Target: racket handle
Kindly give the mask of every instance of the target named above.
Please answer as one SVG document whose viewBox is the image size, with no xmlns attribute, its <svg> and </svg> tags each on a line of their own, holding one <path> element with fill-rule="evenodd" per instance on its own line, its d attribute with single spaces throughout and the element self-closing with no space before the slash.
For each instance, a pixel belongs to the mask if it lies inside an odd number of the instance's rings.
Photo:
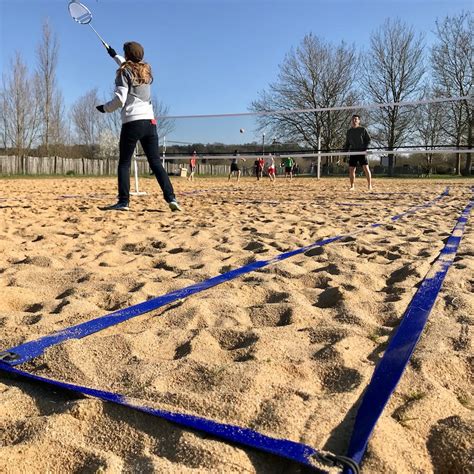
<svg viewBox="0 0 474 474">
<path fill-rule="evenodd" d="M 88 23 L 89 25 L 95 33 L 102 43 L 107 50 L 109 47 L 109 46 L 103 39 L 90 23 Z"/>
</svg>

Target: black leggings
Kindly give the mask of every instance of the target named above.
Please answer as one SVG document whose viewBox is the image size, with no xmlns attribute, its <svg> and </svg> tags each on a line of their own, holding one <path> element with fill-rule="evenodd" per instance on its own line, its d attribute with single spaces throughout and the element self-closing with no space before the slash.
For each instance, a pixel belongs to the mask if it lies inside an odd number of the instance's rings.
<svg viewBox="0 0 474 474">
<path fill-rule="evenodd" d="M 169 178 L 160 161 L 156 125 L 150 120 L 136 120 L 122 125 L 119 148 L 120 154 L 118 168 L 118 198 L 119 202 L 129 202 L 130 188 L 130 168 L 132 158 L 137 142 L 140 141 L 150 166 L 163 192 L 164 199 L 169 203 L 175 199 L 174 191 Z"/>
</svg>

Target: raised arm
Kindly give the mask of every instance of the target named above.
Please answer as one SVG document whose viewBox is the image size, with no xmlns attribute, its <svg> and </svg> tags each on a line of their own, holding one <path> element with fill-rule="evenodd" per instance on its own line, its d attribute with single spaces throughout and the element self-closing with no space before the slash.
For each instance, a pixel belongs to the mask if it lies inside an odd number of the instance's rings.
<svg viewBox="0 0 474 474">
<path fill-rule="evenodd" d="M 349 137 L 349 130 L 347 130 L 346 134 L 346 138 L 343 150 L 345 152 L 349 151 L 350 144 Z"/>
<path fill-rule="evenodd" d="M 364 127 L 364 133 L 363 137 L 364 145 L 365 149 L 367 149 L 371 141 L 371 138 L 367 130 Z"/>
<path fill-rule="evenodd" d="M 102 105 L 96 107 L 99 112 L 105 113 L 109 113 L 113 112 L 119 108 L 122 108 L 125 104 L 127 99 L 129 88 L 129 81 L 130 79 L 129 74 L 126 70 L 121 72 L 116 78 L 115 85 L 114 98 L 110 101 Z"/>
</svg>

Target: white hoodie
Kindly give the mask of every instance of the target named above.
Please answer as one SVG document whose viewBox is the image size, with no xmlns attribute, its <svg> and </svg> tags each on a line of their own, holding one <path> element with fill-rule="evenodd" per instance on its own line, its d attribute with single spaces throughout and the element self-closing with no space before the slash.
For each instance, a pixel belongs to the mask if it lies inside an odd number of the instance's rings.
<svg viewBox="0 0 474 474">
<path fill-rule="evenodd" d="M 104 104 L 104 110 L 110 113 L 121 108 L 121 115 L 122 123 L 126 123 L 137 120 L 150 120 L 154 119 L 154 114 L 151 99 L 151 89 L 150 84 L 133 85 L 133 80 L 129 72 L 125 70 L 115 79 L 115 85 L 114 98 L 110 101 Z M 113 58 L 119 66 L 126 60 L 121 56 L 118 55 Z"/>
</svg>

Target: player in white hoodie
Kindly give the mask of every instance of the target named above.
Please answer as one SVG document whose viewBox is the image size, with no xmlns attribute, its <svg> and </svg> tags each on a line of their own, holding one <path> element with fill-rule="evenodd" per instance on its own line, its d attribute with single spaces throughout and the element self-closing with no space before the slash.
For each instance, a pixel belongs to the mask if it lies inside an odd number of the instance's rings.
<svg viewBox="0 0 474 474">
<path fill-rule="evenodd" d="M 99 112 L 110 113 L 121 108 L 122 125 L 119 148 L 118 181 L 118 203 L 102 209 L 129 211 L 130 183 L 130 169 L 132 157 L 137 143 L 139 140 L 147 157 L 150 167 L 155 175 L 162 190 L 164 198 L 173 212 L 181 209 L 176 199 L 172 185 L 169 178 L 160 161 L 158 143 L 158 138 L 151 97 L 151 84 L 153 80 L 151 68 L 149 64 L 143 61 L 144 49 L 138 42 L 126 42 L 123 47 L 125 58 L 118 55 L 112 47 L 108 47 L 108 53 L 120 66 L 116 73 L 114 98 L 110 101 L 96 107 Z"/>
</svg>

